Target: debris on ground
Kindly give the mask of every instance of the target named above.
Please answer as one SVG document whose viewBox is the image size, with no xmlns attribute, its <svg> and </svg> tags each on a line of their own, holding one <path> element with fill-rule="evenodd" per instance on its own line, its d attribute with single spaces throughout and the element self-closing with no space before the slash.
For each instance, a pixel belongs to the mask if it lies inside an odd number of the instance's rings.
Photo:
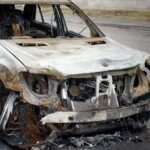
<svg viewBox="0 0 150 150">
<path fill-rule="evenodd" d="M 65 137 L 61 137 L 57 139 L 57 140 L 53 142 L 55 143 L 51 143 L 51 145 L 52 146 L 48 145 L 41 146 L 37 148 L 35 147 L 31 149 L 34 150 L 45 150 L 50 148 L 51 147 L 52 147 L 52 149 L 66 148 L 71 149 L 81 148 L 85 149 L 84 148 L 88 149 L 89 148 L 93 148 L 97 146 L 99 146 L 103 148 L 111 146 L 118 144 L 125 143 L 136 143 L 143 142 L 144 140 L 142 137 L 138 136 L 134 136 L 129 132 L 121 132 L 119 131 L 112 134 L 100 134 L 88 136 L 83 136 L 77 137 L 79 136 Z"/>
</svg>

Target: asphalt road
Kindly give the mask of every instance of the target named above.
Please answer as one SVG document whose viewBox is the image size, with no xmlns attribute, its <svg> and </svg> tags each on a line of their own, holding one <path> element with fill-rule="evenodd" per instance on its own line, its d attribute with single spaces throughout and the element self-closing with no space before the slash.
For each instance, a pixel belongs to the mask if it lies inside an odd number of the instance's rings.
<svg viewBox="0 0 150 150">
<path fill-rule="evenodd" d="M 134 28 L 130 29 L 131 28 L 125 29 L 124 27 L 124 29 L 116 27 L 109 27 L 99 26 L 99 27 L 103 33 L 107 36 L 112 38 L 113 39 L 123 44 L 128 46 L 129 47 L 136 49 L 138 49 L 142 51 L 145 51 L 150 53 L 150 27 L 148 30 L 148 28 L 141 30 L 143 29 L 132 29 Z"/>
<path fill-rule="evenodd" d="M 91 20 L 93 20 L 104 34 L 109 37 L 129 47 L 140 50 L 150 52 L 150 21 L 140 21 L 130 20 L 118 19 L 114 19 L 99 17 L 91 17 Z M 84 29 L 86 25 L 85 24 L 79 17 L 72 15 L 65 15 L 66 20 L 68 28 L 70 29 L 70 28 L 77 32 L 78 33 Z M 89 33 L 88 29 L 86 27 L 85 31 L 82 32 L 83 35 L 88 35 Z"/>
</svg>

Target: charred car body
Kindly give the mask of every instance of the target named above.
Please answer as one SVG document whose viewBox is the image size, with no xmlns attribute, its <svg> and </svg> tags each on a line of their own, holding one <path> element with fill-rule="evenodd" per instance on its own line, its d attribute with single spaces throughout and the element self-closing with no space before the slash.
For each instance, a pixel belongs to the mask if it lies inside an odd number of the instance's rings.
<svg viewBox="0 0 150 150">
<path fill-rule="evenodd" d="M 19 135 L 17 137 L 24 136 L 25 142 L 19 145 L 32 144 L 43 141 L 48 138 L 52 131 L 54 131 L 65 134 L 67 133 L 76 134 L 87 133 L 101 130 L 112 127 L 123 119 L 134 128 L 138 121 L 140 125 L 144 125 L 147 120 L 144 114 L 148 114 L 150 107 L 150 86 L 148 76 L 150 65 L 150 56 L 148 53 L 137 51 L 122 45 L 106 37 L 97 27 L 75 4 L 68 0 L 32 0 L 1 0 L 0 3 L 0 74 L 0 120 L 1 134 L 7 139 L 11 136 Z M 70 11 L 77 15 L 84 23 L 83 27 L 79 28 L 80 32 L 75 31 L 73 28 L 74 23 L 68 21 L 68 17 L 65 16 L 65 12 L 70 13 Z M 86 37 L 84 33 L 88 28 L 90 37 Z M 43 14 L 47 14 L 46 19 Z"/>
</svg>

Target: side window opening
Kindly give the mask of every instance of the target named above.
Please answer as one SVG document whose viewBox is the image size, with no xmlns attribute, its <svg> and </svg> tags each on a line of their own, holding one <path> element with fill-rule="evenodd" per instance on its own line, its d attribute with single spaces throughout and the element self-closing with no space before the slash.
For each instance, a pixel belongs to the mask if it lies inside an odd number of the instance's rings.
<svg viewBox="0 0 150 150">
<path fill-rule="evenodd" d="M 54 38 L 58 36 L 59 35 L 58 32 L 58 25 L 56 15 L 56 9 L 57 9 L 56 5 L 47 5 L 49 6 L 43 5 L 37 5 L 36 10 L 36 14 L 35 21 L 39 22 L 37 23 L 40 24 L 43 29 L 44 25 L 46 30 L 47 30 L 48 34 L 50 34 L 50 37 Z M 43 23 L 43 27 L 42 25 Z"/>
<path fill-rule="evenodd" d="M 50 6 L 41 5 L 37 5 L 36 10 L 36 21 L 43 22 L 41 23 L 46 23 L 56 27 L 56 20 L 54 12 L 55 6 L 49 5 Z"/>
</svg>

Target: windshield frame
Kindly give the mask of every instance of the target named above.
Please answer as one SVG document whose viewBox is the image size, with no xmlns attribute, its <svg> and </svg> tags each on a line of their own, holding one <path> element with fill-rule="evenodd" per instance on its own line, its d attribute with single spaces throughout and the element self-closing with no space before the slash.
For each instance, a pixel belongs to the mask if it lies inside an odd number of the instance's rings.
<svg viewBox="0 0 150 150">
<path fill-rule="evenodd" d="M 77 5 L 72 2 L 71 4 L 67 5 L 65 5 L 69 7 L 73 10 L 75 10 L 76 14 L 85 22 L 91 31 L 92 38 L 93 37 L 105 37 L 104 33 L 100 30 L 97 26 L 84 12 L 83 10 L 82 12 L 82 8 L 81 10 Z"/>
<path fill-rule="evenodd" d="M 62 31 L 60 32 L 62 33 L 58 34 L 58 37 L 67 37 L 67 34 L 69 38 L 71 34 L 71 38 L 75 37 L 76 39 L 77 37 L 82 38 L 82 37 L 89 38 L 85 36 L 84 36 L 79 33 L 77 33 L 73 31 L 72 32 L 68 30 L 65 18 L 64 19 L 64 14 L 61 9 L 61 6 L 65 6 L 72 10 L 87 26 L 89 29 L 91 34 L 91 38 L 99 37 L 103 37 L 105 36 L 92 20 L 76 5 L 72 2 L 68 3 L 64 3 L 60 2 L 61 3 L 48 3 L 47 6 L 56 6 L 58 10 L 57 11 L 59 12 L 54 14 L 60 16 L 58 19 L 57 24 L 59 27 L 58 32 Z M 39 7 L 39 9 L 42 5 L 46 5 L 41 3 L 36 3 L 28 4 L 24 3 L 20 4 L 21 3 L 14 3 L 16 4 L 11 4 L 15 6 L 18 5 L 24 5 L 24 9 L 22 11 L 23 14 L 22 14 L 25 20 L 29 21 L 34 25 L 35 22 L 36 24 L 36 9 L 38 5 Z M 27 5 L 33 6 L 34 7 L 30 7 L 29 11 L 30 12 L 26 14 L 27 11 L 24 10 Z M 40 22 L 44 24 L 44 20 L 42 15 L 40 11 L 42 22 Z M 44 30 L 48 30 L 48 26 L 47 25 L 45 29 L 44 27 Z M 15 12 L 16 14 L 16 11 L 20 11 L 21 13 L 21 10 L 17 10 L 17 8 Z M 51 23 L 49 23 L 49 26 L 51 26 Z M 12 37 L 14 36 L 10 36 L 10 38 Z M 20 25 L 20 21 L 19 24 L 17 25 Z M 44 31 L 45 33 L 46 35 L 46 32 Z"/>
<path fill-rule="evenodd" d="M 60 3 L 62 4 L 48 4 L 48 6 L 53 5 L 59 6 L 60 8 L 59 13 L 60 13 L 62 17 L 61 19 L 64 30 L 65 32 L 67 28 L 67 24 L 63 13 L 61 7 L 62 6 L 64 5 L 65 6 L 72 10 L 75 14 L 76 12 L 76 15 L 82 19 L 87 26 L 91 32 L 91 37 L 104 37 L 105 35 L 103 33 L 90 18 L 76 5 L 74 3 L 64 4 Z M 41 5 L 37 5 L 40 7 L 41 7 Z"/>
</svg>

